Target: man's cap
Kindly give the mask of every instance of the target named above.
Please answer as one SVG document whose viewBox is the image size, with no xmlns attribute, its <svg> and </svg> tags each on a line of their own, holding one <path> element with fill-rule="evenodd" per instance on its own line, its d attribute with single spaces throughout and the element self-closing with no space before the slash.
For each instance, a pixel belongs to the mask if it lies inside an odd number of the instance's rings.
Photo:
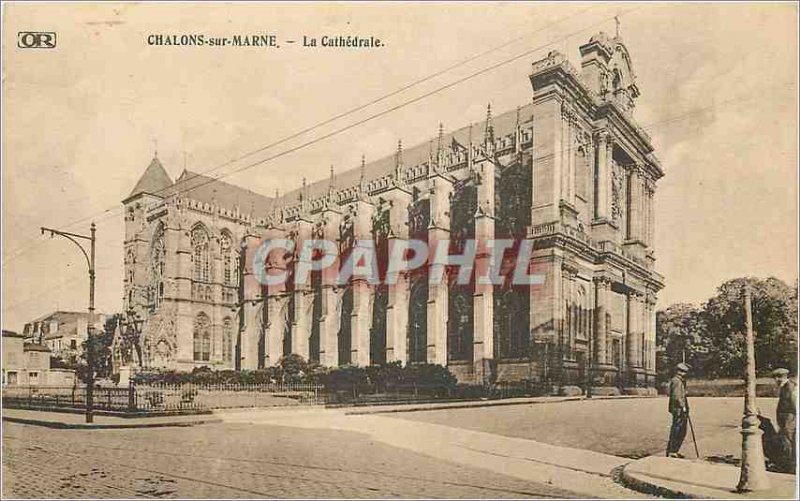
<svg viewBox="0 0 800 501">
<path fill-rule="evenodd" d="M 789 370 L 784 368 L 776 368 L 771 372 L 772 377 L 788 376 L 789 372 Z"/>
<path fill-rule="evenodd" d="M 676 370 L 685 372 L 689 372 L 690 368 L 690 366 L 684 363 L 680 363 L 676 365 Z"/>
</svg>

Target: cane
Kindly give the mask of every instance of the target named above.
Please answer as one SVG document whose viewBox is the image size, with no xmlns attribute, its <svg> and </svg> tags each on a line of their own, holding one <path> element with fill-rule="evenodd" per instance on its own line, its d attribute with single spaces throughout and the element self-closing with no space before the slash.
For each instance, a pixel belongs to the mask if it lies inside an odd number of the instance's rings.
<svg viewBox="0 0 800 501">
<path fill-rule="evenodd" d="M 690 415 L 687 411 L 687 418 L 692 436 L 693 441 L 696 454 L 696 458 L 700 459 L 698 447 L 694 430 Z"/>
</svg>

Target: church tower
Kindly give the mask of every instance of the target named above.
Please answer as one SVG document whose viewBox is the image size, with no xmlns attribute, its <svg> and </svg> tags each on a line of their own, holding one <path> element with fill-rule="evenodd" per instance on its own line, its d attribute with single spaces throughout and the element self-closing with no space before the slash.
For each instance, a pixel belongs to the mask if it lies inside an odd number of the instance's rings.
<svg viewBox="0 0 800 501">
<path fill-rule="evenodd" d="M 153 235 L 145 214 L 149 208 L 163 200 L 173 183 L 156 154 L 147 168 L 131 192 L 123 201 L 125 218 L 124 263 L 124 294 L 123 308 L 126 312 L 132 309 L 143 318 L 145 309 L 152 302 L 154 291 L 150 291 L 150 251 Z"/>
</svg>

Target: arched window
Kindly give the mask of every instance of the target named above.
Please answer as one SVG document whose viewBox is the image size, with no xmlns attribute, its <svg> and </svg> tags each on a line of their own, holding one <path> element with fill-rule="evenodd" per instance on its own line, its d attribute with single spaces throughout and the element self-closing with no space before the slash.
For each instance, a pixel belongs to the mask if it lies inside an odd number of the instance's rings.
<svg viewBox="0 0 800 501">
<path fill-rule="evenodd" d="M 230 318 L 226 317 L 223 321 L 222 330 L 222 355 L 223 361 L 230 363 L 233 361 L 233 343 L 232 322 Z"/>
<path fill-rule="evenodd" d="M 211 337 L 210 322 L 208 316 L 204 313 L 199 313 L 195 319 L 193 335 L 194 349 L 194 361 L 210 361 L 211 341 Z"/>
<path fill-rule="evenodd" d="M 193 280 L 207 282 L 211 279 L 210 278 L 209 235 L 203 226 L 199 225 L 192 230 L 191 239 L 193 267 Z"/>
<path fill-rule="evenodd" d="M 164 277 L 166 253 L 165 249 L 164 230 L 163 225 L 159 225 L 154 234 L 151 244 L 150 254 L 151 276 L 151 281 L 150 306 L 154 311 L 160 304 L 164 294 L 164 285 L 163 283 Z"/>
<path fill-rule="evenodd" d="M 234 254 L 232 248 L 232 237 L 230 233 L 223 230 L 220 241 L 220 247 L 223 269 L 223 281 L 224 285 L 236 285 L 236 271 L 234 268 Z"/>
</svg>

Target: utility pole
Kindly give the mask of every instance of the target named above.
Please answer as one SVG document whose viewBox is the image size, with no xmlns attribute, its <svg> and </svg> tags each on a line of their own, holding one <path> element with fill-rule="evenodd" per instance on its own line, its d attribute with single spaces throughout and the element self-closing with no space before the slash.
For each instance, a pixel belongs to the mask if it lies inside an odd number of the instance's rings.
<svg viewBox="0 0 800 501">
<path fill-rule="evenodd" d="M 94 364 L 94 357 L 93 334 L 95 317 L 94 313 L 95 279 L 95 259 L 96 225 L 92 222 L 90 228 L 90 236 L 43 227 L 41 227 L 41 234 L 49 233 L 51 238 L 58 236 L 64 237 L 73 243 L 80 249 L 87 261 L 89 276 L 89 298 L 87 336 L 87 368 L 88 378 L 86 390 L 86 423 L 93 423 Z M 90 249 L 88 253 L 79 240 L 88 240 L 90 243 Z"/>
<path fill-rule="evenodd" d="M 756 371 L 754 347 L 754 336 L 752 322 L 751 287 L 746 284 L 744 290 L 747 359 L 746 366 L 746 389 L 744 407 L 744 416 L 742 420 L 742 453 L 740 481 L 737 487 L 737 492 L 761 491 L 769 488 L 769 480 L 766 473 L 762 442 L 762 432 L 759 427 L 759 421 L 756 408 Z"/>
</svg>

